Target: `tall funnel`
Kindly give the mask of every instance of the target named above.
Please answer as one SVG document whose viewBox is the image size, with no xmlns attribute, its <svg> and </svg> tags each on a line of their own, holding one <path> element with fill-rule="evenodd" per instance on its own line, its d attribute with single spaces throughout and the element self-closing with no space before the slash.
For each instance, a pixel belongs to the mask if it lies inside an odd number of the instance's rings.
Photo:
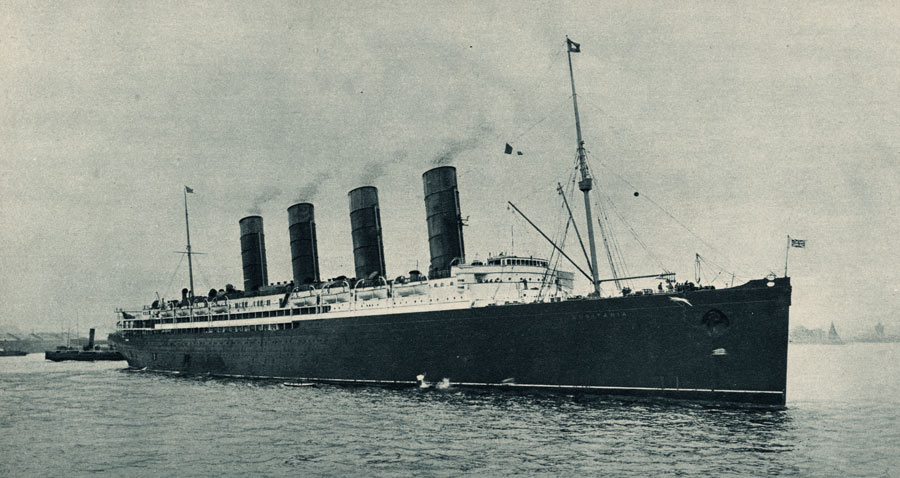
<svg viewBox="0 0 900 478">
<path fill-rule="evenodd" d="M 298 203 L 288 208 L 289 229 L 294 286 L 311 283 L 320 282 L 317 246 L 316 231 L 314 217 L 314 206 L 309 203 Z"/>
<path fill-rule="evenodd" d="M 90 328 L 89 335 L 89 339 L 88 344 L 83 347 L 85 351 L 94 349 L 95 335 L 95 330 L 94 328 Z"/>
<path fill-rule="evenodd" d="M 263 220 L 261 216 L 249 216 L 239 220 L 241 235 L 241 246 L 244 282 L 244 290 L 249 292 L 257 290 L 261 287 L 268 284 L 267 268 L 263 228 Z"/>
<path fill-rule="evenodd" d="M 423 175 L 427 225 L 428 232 L 431 264 L 429 271 L 429 278 L 445 277 L 449 275 L 451 263 L 457 260 L 461 262 L 465 262 L 462 223 L 457 185 L 456 170 L 453 166 L 442 166 L 426 171 Z"/>
<path fill-rule="evenodd" d="M 349 191 L 350 215 L 356 278 L 365 278 L 374 273 L 385 276 L 385 266 L 379 205 L 378 200 L 377 187 L 365 186 Z"/>
</svg>

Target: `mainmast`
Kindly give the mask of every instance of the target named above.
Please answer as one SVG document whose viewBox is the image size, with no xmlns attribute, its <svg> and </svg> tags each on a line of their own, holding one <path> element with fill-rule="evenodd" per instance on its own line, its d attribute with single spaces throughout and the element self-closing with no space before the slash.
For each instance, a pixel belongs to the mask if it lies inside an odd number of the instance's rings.
<svg viewBox="0 0 900 478">
<path fill-rule="evenodd" d="M 590 192 L 592 188 L 592 177 L 586 161 L 584 143 L 581 130 L 579 118 L 572 63 L 571 53 L 580 53 L 580 44 L 573 42 L 567 36 L 567 51 L 569 64 L 575 120 L 577 136 L 577 150 L 580 173 L 582 178 L 579 182 L 578 185 L 584 196 L 585 210 L 587 222 L 587 233 L 589 241 L 590 257 L 590 266 L 593 284 L 594 294 L 600 295 L 600 284 L 598 274 L 597 259 L 592 217 L 591 206 Z"/>
<path fill-rule="evenodd" d="M 192 254 L 191 250 L 189 226 L 187 202 L 185 197 L 189 193 L 193 193 L 193 190 L 185 185 L 184 190 L 185 221 L 186 223 L 186 235 L 187 239 L 186 252 L 188 260 L 189 272 L 189 285 L 190 283 L 189 296 L 192 300 L 194 296 L 194 286 L 192 270 Z"/>
</svg>

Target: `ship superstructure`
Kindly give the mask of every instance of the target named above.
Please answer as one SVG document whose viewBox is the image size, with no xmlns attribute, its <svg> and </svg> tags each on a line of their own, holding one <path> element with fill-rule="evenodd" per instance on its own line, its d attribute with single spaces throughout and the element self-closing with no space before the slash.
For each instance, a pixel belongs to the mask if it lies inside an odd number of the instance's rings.
<svg viewBox="0 0 900 478">
<path fill-rule="evenodd" d="M 153 332 L 181 329 L 266 326 L 285 323 L 285 316 L 295 320 L 320 320 L 373 315 L 418 313 L 442 310 L 455 310 L 513 304 L 551 303 L 567 299 L 572 291 L 574 277 L 572 273 L 550 269 L 546 260 L 529 257 L 500 256 L 488 258 L 487 262 L 452 266 L 448 278 L 429 279 L 413 270 L 410 276 L 399 277 L 389 282 L 381 278 L 375 281 L 358 280 L 352 285 L 347 278 L 307 287 L 293 288 L 292 284 L 270 286 L 268 290 L 291 288 L 284 293 L 228 294 L 210 298 L 196 298 L 188 303 L 174 301 L 161 305 L 149 305 L 137 310 L 117 310 L 120 317 L 117 325 L 121 330 Z"/>
</svg>

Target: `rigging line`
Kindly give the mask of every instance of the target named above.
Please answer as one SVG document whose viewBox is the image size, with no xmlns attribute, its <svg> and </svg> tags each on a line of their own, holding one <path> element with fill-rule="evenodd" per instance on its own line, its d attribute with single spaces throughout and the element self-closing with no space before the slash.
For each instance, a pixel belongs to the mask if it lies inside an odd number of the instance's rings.
<svg viewBox="0 0 900 478">
<path fill-rule="evenodd" d="M 185 254 L 181 254 L 181 257 L 179 262 L 172 274 L 169 280 L 169 282 L 164 290 L 170 290 L 172 284 L 174 280 L 175 275 L 178 271 L 180 267 L 184 260 Z"/>
<path fill-rule="evenodd" d="M 706 257 L 701 255 L 701 261 L 712 265 L 718 268 L 723 271 L 731 273 L 732 271 L 718 263 Z"/>
<path fill-rule="evenodd" d="M 556 189 L 552 186 L 558 181 L 554 180 L 550 180 L 548 184 L 541 183 L 526 193 L 520 196 L 523 198 L 527 198 L 534 197 L 539 190 L 554 190 Z M 462 175 L 459 176 L 462 177 Z"/>
<path fill-rule="evenodd" d="M 718 272 L 715 277 L 711 281 L 709 278 L 712 271 L 702 268 L 698 263 L 698 285 L 700 285 L 701 281 L 705 281 L 705 283 L 709 285 L 713 284 L 716 279 L 721 275 L 721 271 Z M 703 262 L 702 258 L 698 257 L 700 263 L 702 264 Z"/>
<path fill-rule="evenodd" d="M 607 217 L 605 211 L 603 211 L 604 217 L 603 219 L 606 221 L 608 238 L 611 245 L 611 255 L 616 266 L 619 275 L 627 277 L 631 275 L 623 254 L 620 247 L 618 239 L 612 228 L 612 226 Z M 628 285 L 633 287 L 634 283 L 630 280 L 624 280 Z"/>
<path fill-rule="evenodd" d="M 683 223 L 649 196 L 645 194 L 641 194 L 641 196 L 655 206 L 670 218 L 677 224 L 711 250 L 725 256 L 726 254 L 708 242 Z M 633 189 L 636 190 L 638 189 L 630 182 L 614 170 L 607 166 L 601 161 L 600 163 L 604 168 Z M 746 268 L 746 263 L 742 265 Z"/>
<path fill-rule="evenodd" d="M 612 274 L 612 277 L 618 281 L 619 273 L 616 262 L 613 256 L 613 249 L 610 245 L 611 241 L 611 231 L 609 230 L 608 223 L 604 221 L 606 215 L 603 209 L 601 202 L 595 200 L 595 207 L 597 207 L 597 218 L 604 247 L 607 255 L 608 265 Z M 620 284 L 616 284 L 618 288 Z M 625 277 L 625 275 L 620 276 Z"/>
<path fill-rule="evenodd" d="M 629 269 L 619 246 L 617 238 L 614 234 L 610 234 L 610 242 L 612 246 L 612 252 L 613 260 L 616 264 L 618 275 L 627 277 L 631 275 Z M 629 286 L 633 286 L 633 281 L 625 279 L 625 281 Z M 608 228 L 609 230 L 609 223 L 607 223 Z"/>
<path fill-rule="evenodd" d="M 551 274 L 550 264 L 553 263 L 553 268 L 551 269 L 555 272 L 558 271 L 559 260 L 561 259 L 561 254 L 556 253 L 555 249 L 552 249 L 548 261 L 548 266 L 545 270 L 541 280 L 541 288 L 538 295 L 539 298 L 543 296 L 545 287 L 549 288 L 548 279 Z M 560 247 L 565 247 L 565 242 L 569 226 L 571 222 L 571 218 L 566 215 L 566 223 L 564 231 L 562 233 L 562 238 L 557 241 L 560 245 Z M 554 237 L 559 238 L 560 235 L 559 231 L 559 227 L 557 227 L 557 233 Z"/>
<path fill-rule="evenodd" d="M 559 59 L 562 58 L 562 53 L 566 51 L 568 47 L 564 47 L 560 45 L 555 49 L 557 50 L 551 52 L 551 58 L 550 63 L 547 68 L 542 75 L 543 79 L 541 83 L 539 83 L 539 88 L 536 90 L 540 91 L 545 84 L 553 78 L 547 74 L 554 69 Z"/>
<path fill-rule="evenodd" d="M 630 275 L 627 268 L 624 256 L 621 252 L 617 236 L 612 228 L 612 224 L 607 213 L 607 208 L 598 196 L 596 203 L 601 216 L 601 220 L 606 224 L 607 234 L 613 247 L 613 253 L 614 259 L 618 262 L 617 267 L 621 270 L 621 274 L 626 277 Z M 608 197 L 607 193 L 603 192 L 604 197 Z"/>
<path fill-rule="evenodd" d="M 543 88 L 552 78 L 547 74 L 553 70 L 557 62 L 562 56 L 563 51 L 567 48 L 558 47 L 555 52 L 551 53 L 551 60 L 546 71 L 542 75 L 543 79 L 538 85 L 535 91 L 539 92 L 543 90 Z M 555 113 L 549 113 L 544 117 L 521 133 L 515 136 L 513 136 L 516 141 L 530 131 L 539 124 L 554 114 Z M 562 101 L 566 103 L 568 102 L 568 98 Z"/>
<path fill-rule="evenodd" d="M 619 251 L 617 259 L 613 257 L 617 246 L 614 242 L 612 249 L 610 246 L 612 231 L 607 231 L 608 221 L 604 222 L 606 216 L 600 201 L 595 200 L 595 204 L 598 208 L 599 214 L 597 218 L 601 236 L 608 263 L 616 288 L 620 287 L 622 282 L 617 279 L 621 276 L 617 270 L 617 266 L 623 265 L 624 261 Z M 587 151 L 581 150 L 581 154 L 577 155 L 579 164 L 582 157 L 590 170 L 591 169 L 590 158 Z M 594 264 L 595 270 L 599 273 L 599 264 Z M 593 217 L 587 219 L 593 222 Z"/>
<path fill-rule="evenodd" d="M 706 258 L 698 253 L 697 255 L 702 263 L 713 266 L 718 270 L 722 272 L 732 273 L 732 271 L 713 261 Z"/>
<path fill-rule="evenodd" d="M 579 94 L 579 99 L 584 98 L 584 102 L 588 107 L 596 109 L 607 121 L 606 126 L 613 134 L 617 139 L 621 140 L 620 136 L 621 136 L 620 128 L 618 128 L 614 125 L 625 123 L 620 119 L 616 118 L 600 105 L 594 102 L 590 96 L 584 96 L 583 94 Z M 608 137 L 604 135 L 603 138 Z"/>
<path fill-rule="evenodd" d="M 615 260 L 619 263 L 618 268 L 624 276 L 628 276 L 632 275 L 626 261 L 625 262 L 625 257 L 621 250 L 617 235 L 611 233 L 611 238 L 613 245 L 613 253 Z M 607 223 L 611 230 L 611 225 L 608 221 Z"/>
<path fill-rule="evenodd" d="M 562 57 L 562 53 L 567 49 L 562 47 L 551 53 L 551 57 L 550 62 L 547 68 L 541 76 L 543 78 L 535 89 L 535 91 L 540 92 L 543 88 L 552 78 L 547 74 L 553 70 L 557 62 Z M 514 138 L 517 139 L 526 133 L 527 130 Z M 499 98 L 502 93 L 498 93 L 494 98 Z M 537 122 L 540 123 L 546 119 L 546 117 Z M 536 124 L 527 129 L 529 130 L 538 124 Z"/>
<path fill-rule="evenodd" d="M 519 139 L 541 123 L 547 119 L 551 116 L 549 113 L 548 115 L 539 120 L 531 126 L 518 135 L 514 137 L 514 141 Z"/>
<path fill-rule="evenodd" d="M 700 260 L 705 264 L 709 265 L 714 266 L 714 268 L 720 271 L 720 275 L 723 272 L 734 275 L 736 278 L 745 279 L 751 279 L 749 277 L 738 275 L 728 269 L 717 263 L 701 255 L 700 256 Z"/>
<path fill-rule="evenodd" d="M 517 140 L 529 132 L 541 123 L 549 118 L 560 114 L 558 110 L 551 108 L 549 113 L 539 120 L 530 126 L 521 133 L 515 136 L 514 135 L 514 140 Z M 571 96 L 562 101 L 561 104 L 567 104 Z"/>
<path fill-rule="evenodd" d="M 539 297 L 543 296 L 545 287 L 549 289 L 548 279 L 554 274 L 558 274 L 559 261 L 562 257 L 554 251 L 551 251 L 547 261 L 547 266 L 542 277 L 542 284 L 539 293 Z M 564 248 L 564 237 L 562 240 Z M 568 227 L 568 218 L 566 227 Z M 558 233 L 556 237 L 560 237 Z M 559 227 L 557 227 L 557 233 L 558 231 Z"/>
<path fill-rule="evenodd" d="M 562 204 L 559 205 L 560 213 L 560 217 L 566 217 L 566 224 L 556 223 L 553 237 L 556 243 L 560 242 L 564 235 L 563 228 L 568 228 L 568 223 L 569 219 L 565 215 L 561 214 L 563 206 Z M 555 256 L 556 250 L 552 247 L 550 253 L 548 257 L 552 260 Z"/>
<path fill-rule="evenodd" d="M 555 110 L 551 108 L 548 114 L 518 134 L 513 137 L 513 142 L 524 136 L 529 132 L 548 119 L 554 116 L 560 114 L 562 110 L 557 107 Z M 510 137 L 505 135 L 501 132 L 492 132 L 490 133 L 484 133 L 481 137 L 481 144 L 485 145 L 490 142 L 495 141 L 499 142 L 506 136 L 506 142 Z M 529 156 L 533 156 L 538 159 L 543 160 L 542 152 L 540 150 L 529 148 L 528 151 Z M 456 174 L 461 178 L 465 177 L 468 171 L 462 171 Z M 483 122 L 477 126 L 482 127 L 486 125 L 486 122 Z M 564 105 L 567 99 L 559 102 Z M 452 161 L 450 164 L 451 165 L 456 161 Z"/>
<path fill-rule="evenodd" d="M 728 256 L 723 251 L 713 246 L 680 221 L 672 214 L 656 202 L 650 197 L 645 194 L 642 194 L 644 197 L 694 237 L 712 250 L 723 256 L 723 258 Z M 611 172 L 613 175 L 633 189 L 638 190 L 634 185 L 618 173 L 609 165 L 600 160 L 600 165 L 607 171 Z M 589 99 L 587 103 L 597 108 L 610 119 L 615 119 L 610 115 L 601 107 L 594 105 Z M 741 268 L 749 271 L 755 269 L 740 261 Z M 610 129 L 614 132 L 614 136 L 620 136 L 618 130 L 610 125 Z M 753 276 L 743 276 L 741 278 L 751 279 Z M 729 270 L 723 267 L 723 270 Z"/>
<path fill-rule="evenodd" d="M 549 237 L 536 225 L 520 210 L 512 203 L 508 201 L 508 204 L 528 222 L 540 235 L 558 250 L 560 254 L 564 256 L 570 263 L 574 267 L 584 276 L 590 280 L 592 280 L 591 276 L 586 273 L 557 245 L 553 241 L 550 237 Z"/>
<path fill-rule="evenodd" d="M 658 266 L 666 272 L 669 270 L 662 261 L 647 245 L 641 238 L 633 227 L 624 217 L 615 205 L 610 196 L 604 192 L 604 194 L 613 211 L 618 218 L 628 229 L 636 241 L 652 259 L 656 261 Z"/>
<path fill-rule="evenodd" d="M 567 238 L 569 227 L 572 223 L 573 219 L 567 216 L 565 227 L 562 234 L 562 237 L 559 242 L 561 248 L 565 248 L 565 242 Z M 559 264 L 562 258 L 562 254 L 556 252 L 556 262 L 555 260 L 554 270 L 558 270 Z"/>
<path fill-rule="evenodd" d="M 573 219 L 564 208 L 565 207 L 564 203 L 560 202 L 559 207 L 560 216 L 565 218 L 565 225 L 558 225 L 556 233 L 554 237 L 558 239 L 557 242 L 561 244 L 561 247 L 565 247 L 565 241 L 567 237 L 569 227 L 572 223 Z M 570 179 L 566 181 L 568 191 L 564 190 L 564 194 L 570 194 L 574 187 L 574 183 L 572 182 L 577 174 L 574 168 L 570 172 Z M 554 270 L 558 270 L 559 263 L 561 260 L 561 255 L 554 249 L 552 249 L 550 256 L 552 262 L 555 256 Z M 563 228 L 562 232 L 559 231 Z"/>
<path fill-rule="evenodd" d="M 195 258 L 195 262 L 198 270 L 203 279 L 206 281 L 208 285 L 212 284 L 212 283 L 208 278 L 205 273 L 205 269 L 201 269 L 198 258 Z M 195 296 L 196 295 L 196 291 L 194 291 Z"/>
</svg>

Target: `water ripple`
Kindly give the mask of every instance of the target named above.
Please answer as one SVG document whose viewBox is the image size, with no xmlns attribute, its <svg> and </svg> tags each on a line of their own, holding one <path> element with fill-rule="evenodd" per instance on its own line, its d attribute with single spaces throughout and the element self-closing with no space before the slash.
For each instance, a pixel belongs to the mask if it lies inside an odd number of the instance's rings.
<svg viewBox="0 0 900 478">
<path fill-rule="evenodd" d="M 325 385 L 314 388 L 289 388 L 276 381 L 255 381 L 155 373 L 122 369 L 120 364 L 49 363 L 38 356 L 3 358 L 0 376 L 0 476 L 283 476 L 504 476 L 511 475 L 564 476 L 608 474 L 624 476 L 899 476 L 900 431 L 900 344 L 857 344 L 840 347 L 791 346 L 788 406 L 786 410 L 756 410 L 704 404 L 680 404 L 549 393 L 365 388 Z"/>
</svg>

